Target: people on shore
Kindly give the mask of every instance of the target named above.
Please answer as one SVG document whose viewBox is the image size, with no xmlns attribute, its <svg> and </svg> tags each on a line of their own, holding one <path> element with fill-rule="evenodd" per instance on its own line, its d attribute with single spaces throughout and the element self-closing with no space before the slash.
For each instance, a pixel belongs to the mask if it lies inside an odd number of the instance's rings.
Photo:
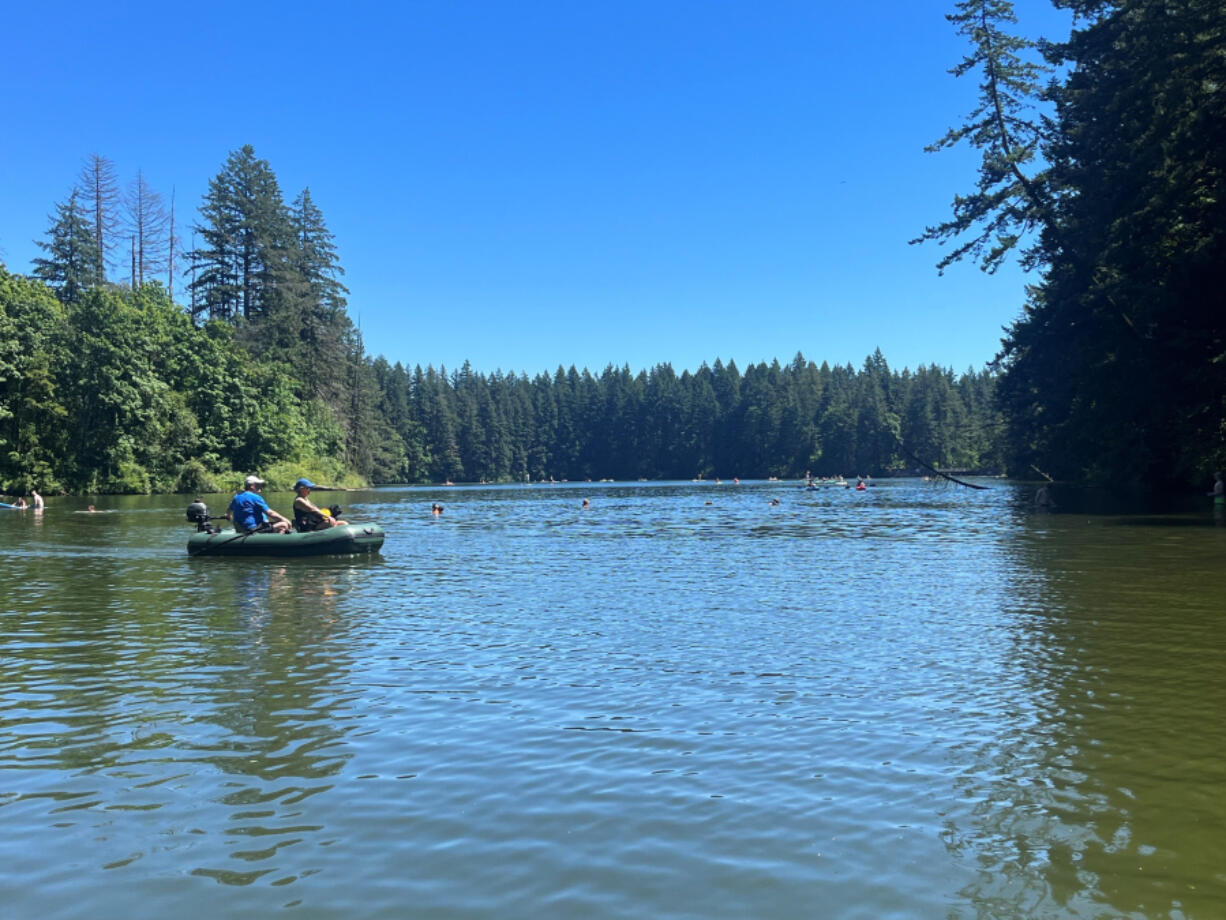
<svg viewBox="0 0 1226 920">
<path fill-rule="evenodd" d="M 296 497 L 293 503 L 294 529 L 300 531 L 321 530 L 336 526 L 349 523 L 335 518 L 328 509 L 320 509 L 310 501 L 309 494 L 317 486 L 306 478 L 300 478 L 295 484 Z"/>
<path fill-rule="evenodd" d="M 264 532 L 287 533 L 291 527 L 290 520 L 270 508 L 264 498 L 258 493 L 266 481 L 256 475 L 250 475 L 245 478 L 244 490 L 236 494 L 229 505 L 226 516 L 234 522 L 236 530 L 241 533 Z"/>
</svg>

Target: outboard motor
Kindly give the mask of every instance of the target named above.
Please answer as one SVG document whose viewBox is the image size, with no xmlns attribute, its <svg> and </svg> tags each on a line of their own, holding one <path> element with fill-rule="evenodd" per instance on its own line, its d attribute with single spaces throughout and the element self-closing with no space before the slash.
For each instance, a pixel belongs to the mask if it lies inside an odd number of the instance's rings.
<svg viewBox="0 0 1226 920">
<path fill-rule="evenodd" d="M 187 506 L 186 517 L 188 522 L 196 524 L 198 532 L 219 533 L 220 529 L 211 524 L 207 506 L 202 500 L 197 499 Z"/>
</svg>

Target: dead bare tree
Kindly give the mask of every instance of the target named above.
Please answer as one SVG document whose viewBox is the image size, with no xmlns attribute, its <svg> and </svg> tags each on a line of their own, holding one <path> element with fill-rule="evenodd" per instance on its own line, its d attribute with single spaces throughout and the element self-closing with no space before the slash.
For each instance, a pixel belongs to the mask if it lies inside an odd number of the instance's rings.
<svg viewBox="0 0 1226 920">
<path fill-rule="evenodd" d="M 147 280 L 167 269 L 170 259 L 169 239 L 171 222 L 161 197 L 145 180 L 142 171 L 138 170 L 125 199 L 125 226 L 129 236 L 133 239 L 133 268 L 131 282 L 134 289 Z"/>
<path fill-rule="evenodd" d="M 97 276 L 101 280 L 105 280 L 108 266 L 112 261 L 112 256 L 122 237 L 118 232 L 120 225 L 120 191 L 115 165 L 111 160 L 96 153 L 90 155 L 83 166 L 78 179 L 79 198 L 82 209 L 90 215 L 95 238 L 98 246 L 98 263 L 95 267 Z"/>
</svg>

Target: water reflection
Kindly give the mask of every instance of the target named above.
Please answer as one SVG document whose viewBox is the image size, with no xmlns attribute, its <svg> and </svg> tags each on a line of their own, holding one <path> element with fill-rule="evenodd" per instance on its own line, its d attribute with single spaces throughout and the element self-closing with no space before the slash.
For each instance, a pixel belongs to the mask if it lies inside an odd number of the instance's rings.
<svg viewBox="0 0 1226 920">
<path fill-rule="evenodd" d="M 1213 916 L 1226 878 L 1219 861 L 1226 818 L 1217 713 L 1226 708 L 1226 670 L 1217 633 L 1221 607 L 1213 572 L 1220 560 L 1222 540 L 1204 541 L 1204 516 L 1197 514 L 1089 518 L 1068 515 L 1037 519 L 1016 541 L 1017 573 L 1008 612 L 1015 622 L 1010 663 L 1026 686 L 1009 717 L 1010 732 L 997 732 L 977 750 L 974 769 L 959 777 L 955 789 L 966 810 L 947 819 L 943 836 L 952 853 L 978 867 L 975 881 L 962 891 L 981 916 Z"/>
<path fill-rule="evenodd" d="M 345 739 L 353 729 L 353 697 L 344 689 L 352 657 L 346 642 L 344 573 L 266 563 L 229 569 L 206 590 L 168 593 L 156 577 L 134 581 L 123 560 L 103 557 L 89 563 L 90 594 L 63 597 L 60 610 L 23 618 L 19 641 L 6 643 L 6 679 L 0 731 L 0 766 L 7 780 L 0 804 L 41 809 L 60 833 L 88 834 L 98 866 L 113 870 L 185 847 L 195 853 L 196 873 L 230 884 L 246 884 L 267 875 L 282 883 L 311 869 L 289 851 L 319 840 L 326 831 L 328 809 L 318 807 L 351 757 Z M 147 837 L 148 819 L 132 825 L 122 814 L 157 813 L 155 838 Z"/>
<path fill-rule="evenodd" d="M 0 815 L 0 901 L 16 915 L 162 916 L 176 905 L 201 903 L 213 914 L 253 916 L 292 906 L 316 916 L 654 916 L 839 916 L 996 917 L 1211 916 L 1226 887 L 1213 855 L 1223 850 L 1224 654 L 1219 579 L 1226 529 L 1203 526 L 1209 511 L 1118 518 L 1063 497 L 1056 513 L 1036 514 L 1031 489 L 971 491 L 918 481 L 812 493 L 780 484 L 670 484 L 378 491 L 350 503 L 388 528 L 383 556 L 353 560 L 188 559 L 181 501 L 123 500 L 114 515 L 53 515 L 40 527 L 2 519 L 12 585 L 0 621 Z"/>
</svg>

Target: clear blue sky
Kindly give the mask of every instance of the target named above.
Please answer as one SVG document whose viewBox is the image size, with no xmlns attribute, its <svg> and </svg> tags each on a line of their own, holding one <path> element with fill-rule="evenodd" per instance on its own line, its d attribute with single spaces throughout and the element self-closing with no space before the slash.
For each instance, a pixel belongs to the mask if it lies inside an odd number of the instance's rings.
<svg viewBox="0 0 1226 920">
<path fill-rule="evenodd" d="M 12 272 L 28 273 L 56 202 L 63 201 L 91 152 L 113 160 L 125 184 L 140 170 L 168 202 L 174 188 L 181 232 L 188 234 L 204 191 L 231 151 L 249 142 L 276 172 L 287 202 L 308 185 L 336 238 L 351 304 L 369 351 L 403 363 L 535 373 L 573 364 L 597 372 L 610 363 L 640 370 L 667 361 L 679 372 L 719 358 L 739 365 L 795 355 L 858 366 L 877 347 L 895 369 L 933 363 L 963 371 L 993 358 L 1004 327 L 1018 315 L 1028 279 L 1012 265 L 989 277 L 968 263 L 937 276 L 940 247 L 906 242 L 948 215 L 953 193 L 971 189 L 977 159 L 971 151 L 925 154 L 922 149 L 971 110 L 976 83 L 947 74 L 967 48 L 944 17 L 953 2 L 890 0 L 874 3 L 624 0 L 614 3 L 473 0 L 388 3 L 53 3 L 9 6 L 0 78 L 5 127 L 0 152 L 0 256 Z M 1026 34 L 1064 37 L 1063 18 L 1044 0 L 1018 0 L 1017 13 Z"/>
</svg>

